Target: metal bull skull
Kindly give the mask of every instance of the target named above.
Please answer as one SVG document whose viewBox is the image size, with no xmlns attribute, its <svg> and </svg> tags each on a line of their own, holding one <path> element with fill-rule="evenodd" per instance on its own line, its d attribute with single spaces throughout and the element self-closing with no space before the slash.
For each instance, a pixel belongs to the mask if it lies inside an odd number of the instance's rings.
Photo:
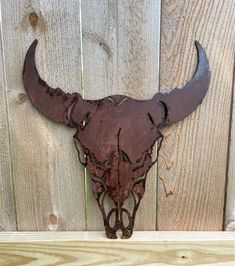
<svg viewBox="0 0 235 266">
<path fill-rule="evenodd" d="M 38 40 L 34 40 L 26 55 L 23 72 L 23 80 L 25 88 L 32 103 L 41 113 L 56 122 L 64 124 L 77 130 L 74 136 L 80 143 L 84 152 L 84 163 L 80 158 L 80 162 L 86 166 L 92 179 L 92 188 L 103 217 L 106 233 L 109 238 L 117 238 L 116 233 L 119 228 L 122 232 L 122 238 L 128 238 L 132 235 L 136 213 L 145 191 L 145 184 L 148 171 L 156 161 L 151 158 L 154 144 L 159 139 L 163 139 L 159 129 L 162 127 L 169 126 L 183 119 L 195 110 L 202 101 L 208 89 L 210 77 L 209 63 L 205 52 L 200 44 L 196 42 L 199 59 L 197 70 L 192 80 L 180 89 L 176 88 L 168 93 L 156 93 L 150 100 L 138 100 L 122 95 L 114 95 L 98 100 L 84 100 L 79 93 L 66 93 L 58 88 L 54 89 L 41 79 L 35 66 L 35 51 Z M 115 206 L 107 212 L 104 207 L 104 200 L 107 194 L 112 200 Z M 127 197 L 133 197 L 134 206 L 131 212 L 123 205 Z M 128 217 L 128 224 L 125 225 L 123 216 Z M 113 227 L 110 222 L 112 215 L 115 219 Z"/>
</svg>

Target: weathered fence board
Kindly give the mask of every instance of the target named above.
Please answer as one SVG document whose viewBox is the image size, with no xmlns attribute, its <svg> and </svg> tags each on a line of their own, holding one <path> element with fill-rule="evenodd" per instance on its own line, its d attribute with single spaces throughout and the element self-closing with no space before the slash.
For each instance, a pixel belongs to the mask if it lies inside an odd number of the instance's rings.
<svg viewBox="0 0 235 266">
<path fill-rule="evenodd" d="M 26 51 L 34 38 L 39 38 L 37 53 L 37 65 L 42 77 L 52 86 L 58 86 L 68 91 L 79 91 L 80 77 L 80 49 L 79 26 L 79 4 L 75 1 L 49 1 L 11 1 L 1 1 L 2 9 L 2 21 L 6 76 L 6 81 L 8 104 L 12 159 L 18 229 L 23 230 L 81 230 L 85 228 L 84 195 L 83 171 L 78 161 L 72 138 L 74 131 L 49 121 L 34 108 L 28 100 L 23 87 L 21 74 Z M 36 19 L 29 21 L 29 15 L 33 10 L 38 14 L 38 25 Z"/>
<path fill-rule="evenodd" d="M 225 225 L 224 229 L 228 231 L 235 231 L 235 107 L 234 96 L 235 98 L 234 91 L 235 93 L 234 86 L 234 82 L 235 80 L 233 80 L 233 86 L 232 105 L 231 124 L 231 128 L 229 142 L 229 146 L 228 167 L 228 176 L 227 185 L 226 198 L 227 196 L 226 203 L 226 208 L 225 221 L 224 225 Z M 235 78 L 235 74 L 234 77 L 232 78 Z M 235 72 L 235 67 L 234 70 Z"/>
<path fill-rule="evenodd" d="M 15 210 L 13 182 L 12 178 L 11 163 L 9 139 L 9 132 L 7 112 L 5 79 L 4 77 L 5 73 L 3 56 L 2 51 L 2 32 L 1 30 L 2 28 L 0 24 L 0 52 L 1 50 L 0 57 L 0 231 L 5 230 L 3 231 L 15 230 L 16 228 Z"/>
<path fill-rule="evenodd" d="M 155 93 L 159 91 L 159 66 L 160 24 L 161 0 L 154 0 L 146 1 L 138 0 L 134 2 L 130 0 L 120 0 L 118 3 L 118 55 L 118 90 L 124 94 L 139 99 L 150 99 Z M 157 164 L 155 164 L 149 172 L 148 175 L 146 185 L 146 190 L 136 217 L 136 222 L 135 229 L 142 230 L 156 230 L 156 209 L 157 187 Z"/>
<path fill-rule="evenodd" d="M 159 174 L 158 226 L 158 230 L 222 230 L 225 190 L 226 168 L 228 144 L 231 98 L 233 75 L 235 30 L 233 26 L 235 22 L 235 2 L 226 0 L 222 1 L 193 1 L 162 1 L 161 50 L 160 87 L 161 91 L 185 84 L 191 77 L 196 66 L 196 52 L 194 44 L 194 40 L 200 41 L 207 51 L 212 71 L 212 79 L 208 94 L 200 107 L 189 117 L 185 121 L 174 126 L 165 133 L 166 137 L 162 147 Z"/>
<path fill-rule="evenodd" d="M 166 232 L 134 232 L 133 239 L 120 241 L 116 240 L 112 241 L 105 239 L 102 233 L 93 232 L 79 233 L 74 232 L 70 233 L 57 232 L 49 234 L 44 232 L 38 233 L 18 233 L 14 235 L 10 233 L 0 234 L 0 261 L 2 266 L 13 265 L 103 265 L 195 265 L 234 265 L 235 261 L 235 236 L 221 232 L 213 233 L 201 233 L 201 234 L 189 232 L 172 233 Z"/>
<path fill-rule="evenodd" d="M 99 99 L 112 94 L 118 94 L 117 83 L 117 28 L 116 21 L 117 23 L 116 1 L 98 1 L 89 0 L 87 1 L 82 1 L 82 18 L 83 32 L 82 36 L 83 42 L 83 56 L 84 62 L 83 67 L 84 71 L 83 76 L 83 81 L 84 97 L 88 99 Z M 87 178 L 86 182 L 87 186 L 87 226 L 88 230 L 103 230 L 103 220 L 97 204 L 92 192 L 91 184 L 89 176 L 87 172 Z"/>
<path fill-rule="evenodd" d="M 158 91 L 159 59 L 160 21 L 160 1 L 135 1 L 135 4 L 131 1 L 90 1 L 82 1 L 82 10 L 84 71 L 83 78 L 84 94 L 86 98 L 95 99 L 101 98 L 113 94 L 122 94 L 137 98 L 151 98 Z M 148 177 L 146 192 L 139 211 L 136 218 L 136 229 L 154 230 L 156 227 L 156 167 L 154 167 Z M 103 229 L 102 220 L 91 191 L 89 180 L 87 180 L 88 186 L 88 229 Z"/>
</svg>

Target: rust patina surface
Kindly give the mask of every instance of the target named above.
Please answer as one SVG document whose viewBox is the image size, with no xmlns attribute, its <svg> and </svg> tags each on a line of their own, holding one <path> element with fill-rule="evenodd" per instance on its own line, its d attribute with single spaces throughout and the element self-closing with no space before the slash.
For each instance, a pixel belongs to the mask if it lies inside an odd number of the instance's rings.
<svg viewBox="0 0 235 266">
<path fill-rule="evenodd" d="M 35 40 L 30 47 L 26 55 L 23 72 L 23 80 L 25 88 L 32 103 L 39 111 L 52 120 L 77 129 L 73 139 L 78 140 L 84 152 L 84 157 L 80 158 L 79 150 L 75 141 L 80 161 L 88 169 L 92 182 L 92 189 L 103 217 L 106 234 L 109 238 L 117 238 L 116 231 L 122 230 L 122 238 L 129 238 L 132 234 L 137 210 L 145 191 L 146 178 L 149 170 L 158 159 L 152 159 L 153 146 L 157 140 L 163 141 L 159 129 L 173 124 L 183 119 L 195 110 L 202 101 L 209 87 L 210 77 L 209 63 L 205 52 L 200 44 L 196 42 L 199 60 L 197 69 L 193 78 L 181 89 L 176 88 L 168 93 L 156 93 L 150 100 L 138 100 L 122 95 L 114 95 L 98 100 L 84 100 L 79 93 L 66 93 L 58 88 L 54 89 L 41 79 L 36 68 L 35 55 L 37 40 Z M 104 209 L 104 200 L 107 195 L 112 200 L 114 207 L 109 210 Z M 134 200 L 133 208 L 130 212 L 124 205 L 125 201 L 130 197 Z M 125 214 L 128 218 L 127 225 L 123 220 Z M 111 227 L 111 216 L 114 216 L 114 223 Z"/>
</svg>

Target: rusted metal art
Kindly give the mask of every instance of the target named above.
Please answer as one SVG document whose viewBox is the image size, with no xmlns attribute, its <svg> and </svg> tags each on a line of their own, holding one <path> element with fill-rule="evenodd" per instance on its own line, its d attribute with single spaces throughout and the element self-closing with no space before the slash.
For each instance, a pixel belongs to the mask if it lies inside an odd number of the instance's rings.
<svg viewBox="0 0 235 266">
<path fill-rule="evenodd" d="M 88 169 L 92 182 L 92 189 L 103 217 L 104 225 L 108 238 L 117 238 L 116 232 L 122 230 L 122 238 L 128 238 L 132 236 L 136 213 L 145 191 L 146 178 L 149 170 L 158 159 L 152 160 L 152 153 L 155 142 L 163 139 L 159 129 L 170 125 L 183 119 L 195 110 L 202 101 L 209 87 L 210 77 L 209 63 L 205 52 L 200 44 L 196 42 L 199 58 L 197 70 L 192 80 L 180 89 L 176 88 L 168 93 L 156 93 L 151 100 L 138 100 L 122 95 L 114 95 L 98 100 L 84 100 L 79 93 L 66 93 L 59 89 L 50 88 L 39 76 L 35 63 L 35 53 L 37 42 L 36 39 L 30 47 L 26 55 L 23 72 L 23 81 L 30 100 L 38 110 L 52 120 L 77 129 L 73 139 L 80 142 L 84 155 L 81 159 L 78 147 L 77 148 L 80 162 Z M 114 207 L 106 211 L 104 205 L 106 195 L 113 201 Z M 132 197 L 134 204 L 132 211 L 128 211 L 124 204 L 128 197 Z M 124 224 L 124 215 L 128 217 L 128 223 Z M 112 227 L 111 222 L 112 215 L 115 220 Z"/>
</svg>

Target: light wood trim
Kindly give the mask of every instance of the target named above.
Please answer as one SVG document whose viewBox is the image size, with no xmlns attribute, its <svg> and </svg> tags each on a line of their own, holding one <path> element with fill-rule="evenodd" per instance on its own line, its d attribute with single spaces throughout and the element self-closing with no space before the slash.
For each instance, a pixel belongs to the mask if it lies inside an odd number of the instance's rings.
<svg viewBox="0 0 235 266">
<path fill-rule="evenodd" d="M 106 237 L 104 231 L 72 231 L 68 232 L 60 231 L 55 232 L 51 231 L 44 231 L 42 232 L 0 232 L 0 243 L 7 242 L 25 242 L 54 241 L 92 241 L 115 242 L 121 241 L 124 242 L 137 242 L 135 241 L 144 242 L 172 242 L 183 241 L 189 242 L 218 241 L 234 241 L 235 245 L 235 232 L 201 231 L 189 231 L 185 232 L 177 231 L 135 231 L 130 239 L 122 240 L 123 239 L 115 240 L 111 240 Z"/>
<path fill-rule="evenodd" d="M 98 265 L 209 265 L 234 265 L 235 261 L 235 233 L 223 232 L 135 232 L 133 236 L 130 240 L 110 240 L 104 237 L 104 232 L 31 232 L 17 233 L 10 232 L 6 233 L 0 233 L 0 264 L 3 265 Z"/>
</svg>

